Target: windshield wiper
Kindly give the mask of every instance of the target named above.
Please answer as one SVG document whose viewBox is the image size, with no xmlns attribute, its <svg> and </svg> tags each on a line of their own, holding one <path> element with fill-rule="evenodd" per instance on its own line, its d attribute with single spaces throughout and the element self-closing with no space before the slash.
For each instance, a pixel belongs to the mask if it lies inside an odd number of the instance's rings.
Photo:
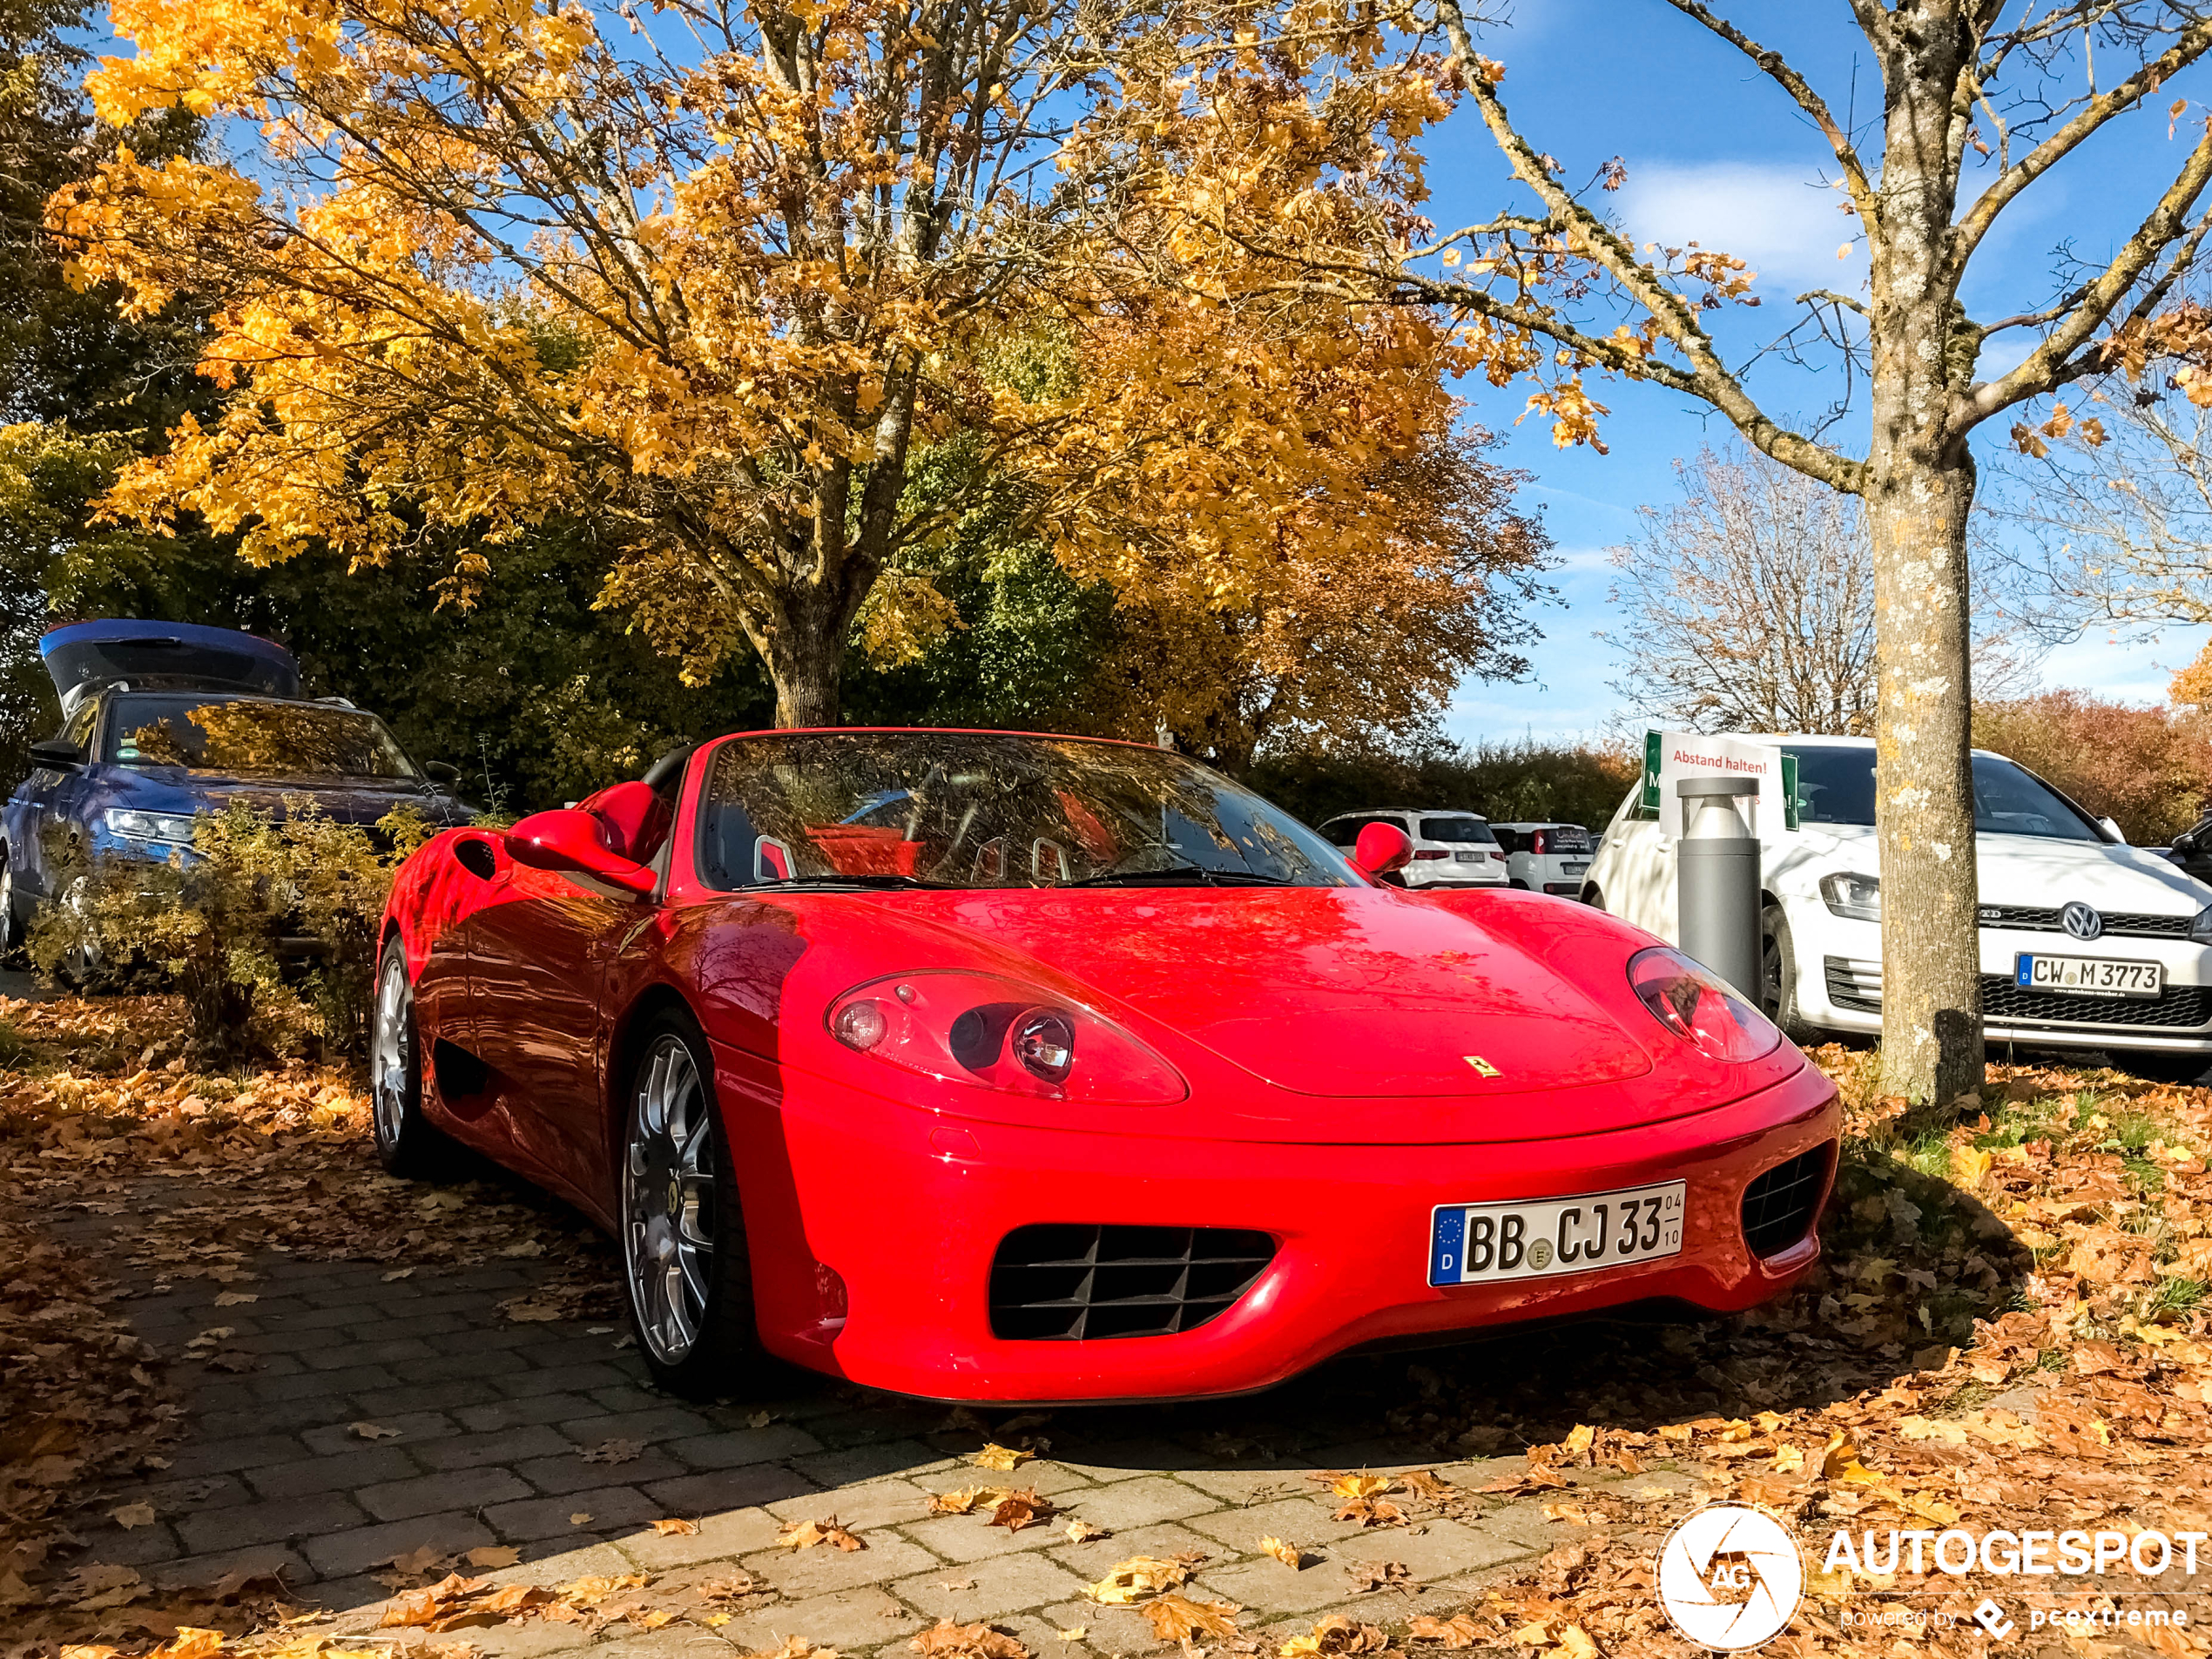
<svg viewBox="0 0 2212 1659">
<path fill-rule="evenodd" d="M 1184 882 L 1208 885 L 1231 885 L 1286 887 L 1298 885 L 1289 880 L 1248 871 L 1215 869 L 1193 864 L 1170 866 L 1160 870 L 1109 872 L 1060 885 L 1067 887 L 1176 885 Z"/>
<path fill-rule="evenodd" d="M 931 881 L 915 876 L 894 873 L 825 874 L 795 877 L 757 883 L 745 890 L 758 893 L 794 888 L 913 889 L 951 890 L 952 884 Z"/>
</svg>

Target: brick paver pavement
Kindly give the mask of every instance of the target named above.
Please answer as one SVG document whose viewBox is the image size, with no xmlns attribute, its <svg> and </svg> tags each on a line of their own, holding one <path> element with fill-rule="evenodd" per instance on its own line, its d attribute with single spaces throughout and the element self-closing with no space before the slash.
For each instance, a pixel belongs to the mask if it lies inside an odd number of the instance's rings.
<svg viewBox="0 0 2212 1659">
<path fill-rule="evenodd" d="M 207 1583 L 246 1565 L 275 1570 L 300 1598 L 334 1609 L 341 1629 L 369 1626 L 392 1592 L 370 1570 L 417 1547 L 516 1546 L 523 1563 L 493 1577 L 551 1585 L 586 1575 L 653 1571 L 673 1581 L 742 1570 L 770 1592 L 717 1631 L 687 1622 L 645 1634 L 618 1624 L 592 1642 L 595 1651 L 644 1655 L 770 1648 L 792 1634 L 853 1655 L 898 1644 L 938 1617 L 999 1623 L 1046 1659 L 1135 1654 L 1160 1645 L 1139 1614 L 1085 1603 L 1080 1588 L 1132 1555 L 1206 1554 L 1187 1594 L 1240 1603 L 1246 1629 L 1299 1629 L 1332 1610 L 1382 1623 L 1422 1611 L 1446 1615 L 1485 1584 L 1574 1533 L 1533 1499 L 1494 1500 L 1473 1491 L 1519 1460 L 1445 1461 L 1407 1436 L 1344 1440 L 1331 1421 L 1378 1421 L 1375 1407 L 1332 1415 L 1328 1376 L 1251 1400 L 1184 1407 L 1057 1412 L 1013 1435 L 1044 1435 L 1049 1453 L 1008 1477 L 969 1464 L 983 1434 L 947 1408 L 823 1381 L 782 1398 L 696 1406 L 654 1392 L 619 1326 L 511 1323 L 496 1305 L 532 1283 L 529 1264 L 396 1277 L 382 1264 L 306 1262 L 279 1256 L 258 1263 L 250 1301 L 217 1307 L 221 1285 L 199 1282 L 124 1304 L 139 1331 L 190 1382 L 191 1428 L 156 1480 L 103 1490 L 81 1513 L 82 1561 L 132 1565 L 158 1584 Z M 1308 1471 L 1433 1467 L 1460 1488 L 1456 1517 L 1371 1531 L 1330 1518 L 1333 1502 Z M 1058 1519 L 1012 1534 L 974 1515 L 929 1515 L 925 1494 L 966 1485 L 1034 1485 L 1061 1508 Z M 592 1641 L 575 1626 L 535 1621 L 466 1632 L 486 1654 L 522 1658 Z M 783 1522 L 834 1515 L 865 1539 L 865 1550 L 778 1548 Z M 1402 1561 L 1418 1589 L 1357 1595 L 1347 1567 Z M 1259 1552 L 1266 1534 L 1304 1546 L 1320 1559 L 1296 1572 Z M 155 1519 L 125 1530 L 105 1516 L 144 1501 Z M 698 1522 L 696 1534 L 659 1535 L 649 1523 L 671 1515 Z M 1072 1515 L 1111 1536 L 1075 1544 L 1063 1529 Z M 1634 1477 L 1637 1485 L 1687 1483 L 1663 1468 Z M 1403 1359 L 1347 1362 L 1405 1375 Z M 211 1350 L 238 1371 L 191 1365 Z M 613 1440 L 622 1460 L 585 1460 Z"/>
</svg>

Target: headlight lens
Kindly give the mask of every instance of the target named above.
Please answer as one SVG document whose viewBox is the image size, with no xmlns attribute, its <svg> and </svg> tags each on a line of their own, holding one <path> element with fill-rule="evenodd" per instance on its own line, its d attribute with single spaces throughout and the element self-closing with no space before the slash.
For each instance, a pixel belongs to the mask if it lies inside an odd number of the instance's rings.
<svg viewBox="0 0 2212 1659">
<path fill-rule="evenodd" d="M 1186 1098 L 1188 1087 L 1173 1068 L 1142 1042 L 1104 1016 L 1035 987 L 993 974 L 951 971 L 928 971 L 871 981 L 846 992 L 829 1008 L 826 1023 L 833 1037 L 851 1049 L 933 1078 L 1037 1097 L 1090 1104 L 1167 1105 Z"/>
<path fill-rule="evenodd" d="M 1878 922 L 1881 919 L 1880 885 L 1878 876 L 1854 873 L 1838 873 L 1824 877 L 1818 886 L 1822 897 L 1831 913 L 1840 917 Z"/>
<path fill-rule="evenodd" d="M 191 815 L 162 814 L 129 809 L 111 809 L 105 813 L 105 821 L 111 833 L 125 839 L 189 846 L 195 840 L 196 819 Z"/>
<path fill-rule="evenodd" d="M 1715 975 L 1678 951 L 1662 947 L 1645 949 L 1630 959 L 1627 970 L 1632 990 L 1662 1025 L 1713 1059 L 1729 1062 L 1748 1062 L 1772 1051 L 1782 1041 L 1779 1029 Z"/>
<path fill-rule="evenodd" d="M 2193 920 L 2190 927 L 2190 938 L 2199 942 L 2212 943 L 2212 907 L 2199 913 Z"/>
</svg>

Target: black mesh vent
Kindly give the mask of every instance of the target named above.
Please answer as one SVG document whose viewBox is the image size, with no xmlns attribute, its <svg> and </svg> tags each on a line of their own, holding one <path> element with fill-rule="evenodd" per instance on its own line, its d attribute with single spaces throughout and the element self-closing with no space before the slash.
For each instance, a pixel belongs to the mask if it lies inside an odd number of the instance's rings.
<svg viewBox="0 0 2212 1659">
<path fill-rule="evenodd" d="M 1851 971 L 1844 959 L 1830 956 L 1824 959 L 1825 984 L 1830 1000 L 1836 1007 L 1862 1012 L 1878 1012 L 1880 1008 L 1878 988 L 1869 989 Z"/>
<path fill-rule="evenodd" d="M 2101 936 L 2188 938 L 2193 920 L 2191 915 L 2104 913 Z M 1979 921 L 1981 927 L 2033 931 L 2062 932 L 2058 909 L 2027 907 L 1983 905 L 1979 908 Z"/>
<path fill-rule="evenodd" d="M 1252 1285 L 1275 1254 L 1276 1242 L 1265 1232 L 1242 1230 L 1043 1224 L 1017 1229 L 1001 1242 L 988 1285 L 992 1332 L 1007 1339 L 1066 1340 L 1167 1334 L 1195 1328 L 1225 1311 Z"/>
<path fill-rule="evenodd" d="M 2212 1022 L 2212 993 L 2197 987 L 2168 987 L 2156 999 L 2123 999 L 2027 990 L 2004 975 L 1982 975 L 1981 983 L 1985 1019 L 2007 1023 L 2030 1025 L 2058 1023 L 2139 1028 L 2198 1028 Z"/>
<path fill-rule="evenodd" d="M 1804 1152 L 1756 1177 L 1746 1189 L 1742 1205 L 1742 1219 L 1747 1244 L 1755 1258 L 1772 1258 L 1800 1242 L 1811 1231 L 1836 1147 L 1830 1143 Z"/>
</svg>

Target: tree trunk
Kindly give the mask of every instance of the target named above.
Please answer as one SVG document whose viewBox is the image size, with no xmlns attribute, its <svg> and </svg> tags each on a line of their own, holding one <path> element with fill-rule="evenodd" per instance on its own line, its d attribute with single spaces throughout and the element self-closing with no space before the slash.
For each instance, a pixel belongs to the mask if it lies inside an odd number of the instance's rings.
<svg viewBox="0 0 2212 1659">
<path fill-rule="evenodd" d="M 1976 479 L 1964 434 L 1953 432 L 1952 282 L 1944 256 L 1955 201 L 1956 91 L 1974 46 L 1956 7 L 1931 6 L 1887 41 L 1885 157 L 1871 285 L 1872 424 L 1865 497 L 1875 573 L 1878 846 L 1883 895 L 1883 1091 L 1921 1101 L 1947 1101 L 1982 1082 L 1976 854 L 1970 769 L 1970 597 L 1965 535 Z"/>
<path fill-rule="evenodd" d="M 850 624 L 849 609 L 841 604 L 822 603 L 819 590 L 810 590 L 790 602 L 781 625 L 756 637 L 777 694 L 776 724 L 783 729 L 832 727 L 840 723 L 841 677 Z"/>
<path fill-rule="evenodd" d="M 1877 467 L 1867 502 L 1875 568 L 1878 624 L 1878 813 L 1883 924 L 1883 1093 L 1946 1102 L 1983 1081 L 1976 856 L 1970 771 L 1969 586 L 1966 575 L 1966 523 L 1975 481 L 1963 445 L 1948 466 L 1900 456 Z"/>
</svg>

